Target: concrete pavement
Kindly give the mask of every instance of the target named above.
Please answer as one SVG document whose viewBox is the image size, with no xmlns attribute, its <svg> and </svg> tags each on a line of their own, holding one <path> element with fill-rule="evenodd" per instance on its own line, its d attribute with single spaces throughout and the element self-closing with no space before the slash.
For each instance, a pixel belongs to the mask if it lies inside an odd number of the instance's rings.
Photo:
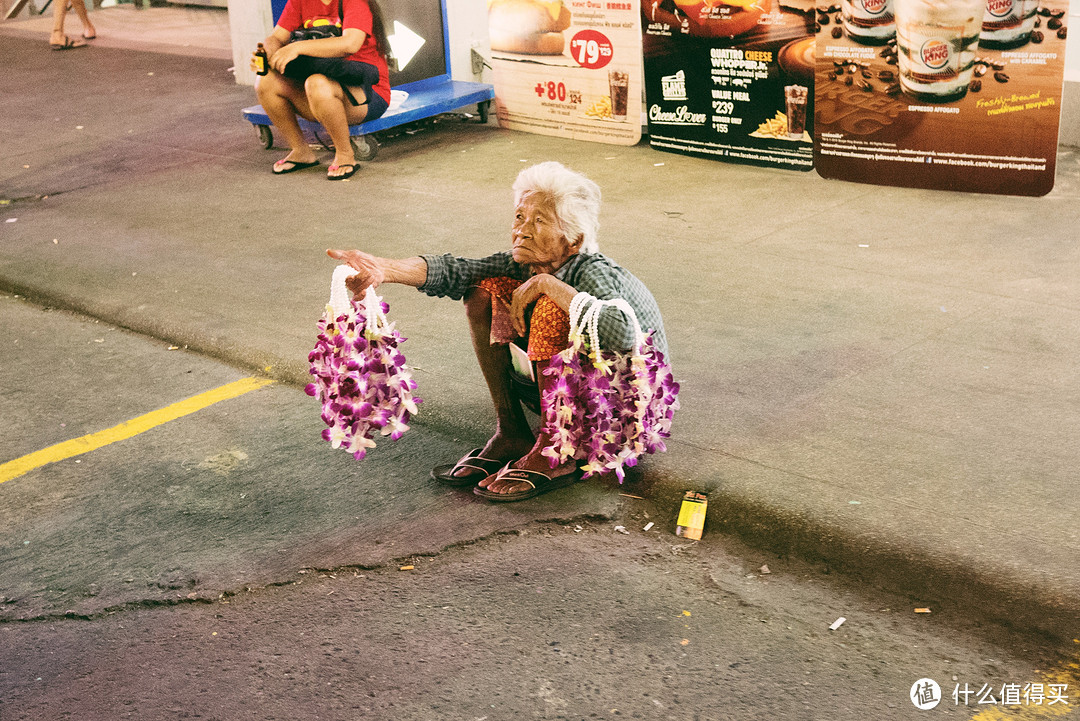
<svg viewBox="0 0 1080 721">
<path fill-rule="evenodd" d="M 1080 357 L 1080 248 L 1080 154 L 1061 149 L 1055 191 L 1040 200 L 830 183 L 810 174 L 741 167 L 633 148 L 577 143 L 455 121 L 386 143 L 377 159 L 347 183 L 327 183 L 318 170 L 274 178 L 268 168 L 281 152 L 262 150 L 238 111 L 252 101 L 251 90 L 234 85 L 225 60 L 99 48 L 52 54 L 41 40 L 3 34 L 0 59 L 10 70 L 0 82 L 5 141 L 0 152 L 0 201 L 0 263 L 0 288 L 123 326 L 297 384 L 306 382 L 306 360 L 334 264 L 322 254 L 326 247 L 355 247 L 391 256 L 444 251 L 473 256 L 506 246 L 512 179 L 526 164 L 558 159 L 594 178 L 605 194 L 600 247 L 648 283 L 663 310 L 683 402 L 668 454 L 648 459 L 631 491 L 674 507 L 683 488 L 710 493 L 708 533 L 735 533 L 771 550 L 793 553 L 908 594 L 919 607 L 948 599 L 1007 623 L 1075 638 L 1080 617 L 1080 499 L 1075 490 L 1080 410 L 1075 358 Z M 448 432 L 473 442 L 484 439 L 492 417 L 467 339 L 460 306 L 390 286 L 384 295 L 409 341 L 404 347 L 426 401 L 412 433 Z M 425 478 L 427 468 L 402 470 Z"/>
</svg>

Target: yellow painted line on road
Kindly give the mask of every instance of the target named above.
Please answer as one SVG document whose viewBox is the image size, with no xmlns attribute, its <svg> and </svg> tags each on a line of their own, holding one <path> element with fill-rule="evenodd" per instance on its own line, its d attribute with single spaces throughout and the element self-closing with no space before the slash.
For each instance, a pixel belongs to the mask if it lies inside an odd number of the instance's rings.
<svg viewBox="0 0 1080 721">
<path fill-rule="evenodd" d="M 1080 705 L 1080 655 L 1077 661 L 1067 662 L 1055 669 L 1040 674 L 1040 679 L 1036 683 L 1042 684 L 1042 691 L 1048 691 L 1052 685 L 1057 687 L 1067 703 L 1059 701 L 1049 706 L 1045 700 L 1041 705 L 1025 702 L 1024 705 L 990 707 L 972 716 L 968 721 L 1039 721 L 1050 719 L 1080 718 L 1080 713 L 1074 713 Z"/>
<path fill-rule="evenodd" d="M 118 441 L 127 439 L 163 424 L 195 412 L 222 401 L 231 399 L 274 383 L 270 379 L 246 378 L 211 390 L 137 417 L 110 428 L 63 442 L 10 461 L 0 464 L 0 483 L 11 480 L 39 467 L 89 452 Z"/>
</svg>

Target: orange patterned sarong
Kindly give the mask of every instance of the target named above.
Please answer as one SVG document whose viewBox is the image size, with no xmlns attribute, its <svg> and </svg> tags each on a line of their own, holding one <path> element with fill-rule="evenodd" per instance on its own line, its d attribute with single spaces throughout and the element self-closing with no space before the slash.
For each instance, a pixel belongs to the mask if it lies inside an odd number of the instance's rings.
<svg viewBox="0 0 1080 721">
<path fill-rule="evenodd" d="M 545 295 L 541 295 L 534 305 L 529 326 L 527 354 L 530 360 L 536 361 L 547 360 L 569 346 L 569 315 Z M 482 280 L 477 286 L 492 296 L 492 343 L 509 343 L 517 334 L 513 331 L 510 308 L 513 292 L 523 282 L 509 277 L 495 277 Z"/>
</svg>

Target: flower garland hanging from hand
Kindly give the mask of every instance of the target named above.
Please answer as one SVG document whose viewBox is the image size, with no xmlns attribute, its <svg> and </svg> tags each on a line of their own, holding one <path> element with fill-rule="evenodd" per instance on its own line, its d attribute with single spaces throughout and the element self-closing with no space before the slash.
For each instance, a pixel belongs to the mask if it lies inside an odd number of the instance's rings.
<svg viewBox="0 0 1080 721">
<path fill-rule="evenodd" d="M 328 427 L 321 434 L 335 448 L 343 448 L 359 460 L 365 457 L 367 449 L 375 447 L 375 433 L 397 440 L 409 429 L 408 422 L 422 400 L 411 395 L 417 386 L 399 346 L 405 339 L 385 317 L 390 307 L 369 287 L 362 301 L 348 301 L 343 280 L 354 272 L 346 265 L 335 270 L 330 303 L 318 325 L 319 333 L 315 347 L 309 355 L 310 373 L 316 378 L 304 390 L 322 402 L 322 418 Z"/>
<path fill-rule="evenodd" d="M 678 394 L 679 388 L 663 355 L 652 343 L 652 334 L 643 335 L 632 309 L 624 300 L 602 301 L 580 292 L 571 303 L 570 314 L 571 320 L 570 347 L 553 357 L 542 373 L 553 378 L 542 398 L 544 431 L 553 442 L 542 451 L 554 468 L 571 457 L 584 463 L 585 477 L 613 470 L 621 483 L 624 478 L 624 466 L 634 466 L 641 454 L 667 450 L 663 439 L 669 437 L 673 412 L 679 409 Z M 625 313 L 635 324 L 635 348 L 629 354 L 600 350 L 597 329 L 599 315 L 605 305 L 612 305 Z M 590 343 L 586 351 L 586 332 Z"/>
</svg>

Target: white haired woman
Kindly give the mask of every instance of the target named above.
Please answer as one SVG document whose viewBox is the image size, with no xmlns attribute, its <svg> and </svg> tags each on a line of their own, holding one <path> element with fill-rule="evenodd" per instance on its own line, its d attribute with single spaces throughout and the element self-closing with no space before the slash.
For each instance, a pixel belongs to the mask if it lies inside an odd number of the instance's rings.
<svg viewBox="0 0 1080 721">
<path fill-rule="evenodd" d="M 653 344 L 662 354 L 668 352 L 659 308 L 644 283 L 598 251 L 597 236 L 601 194 L 595 182 L 553 161 L 523 169 L 513 185 L 515 210 L 509 250 L 476 260 L 444 254 L 400 259 L 379 258 L 358 250 L 327 250 L 328 254 L 359 271 L 347 284 L 354 295 L 386 281 L 410 285 L 431 296 L 464 299 L 473 345 L 496 411 L 496 431 L 483 447 L 472 450 L 455 464 L 436 467 L 431 474 L 438 482 L 455 487 L 473 487 L 474 493 L 493 501 L 517 501 L 574 483 L 581 475 L 572 459 L 553 468 L 541 451 L 552 443 L 543 432 L 534 436 L 522 407 L 523 395 L 515 391 L 509 341 L 523 347 L 533 365 L 544 364 L 569 345 L 569 305 L 579 291 L 603 300 L 622 298 L 633 308 L 644 331 L 653 331 Z M 622 311 L 607 305 L 599 316 L 599 339 L 604 350 L 630 350 L 635 342 L 634 327 Z M 549 377 L 534 371 L 540 388 L 532 390 L 534 399 L 541 396 Z"/>
</svg>

